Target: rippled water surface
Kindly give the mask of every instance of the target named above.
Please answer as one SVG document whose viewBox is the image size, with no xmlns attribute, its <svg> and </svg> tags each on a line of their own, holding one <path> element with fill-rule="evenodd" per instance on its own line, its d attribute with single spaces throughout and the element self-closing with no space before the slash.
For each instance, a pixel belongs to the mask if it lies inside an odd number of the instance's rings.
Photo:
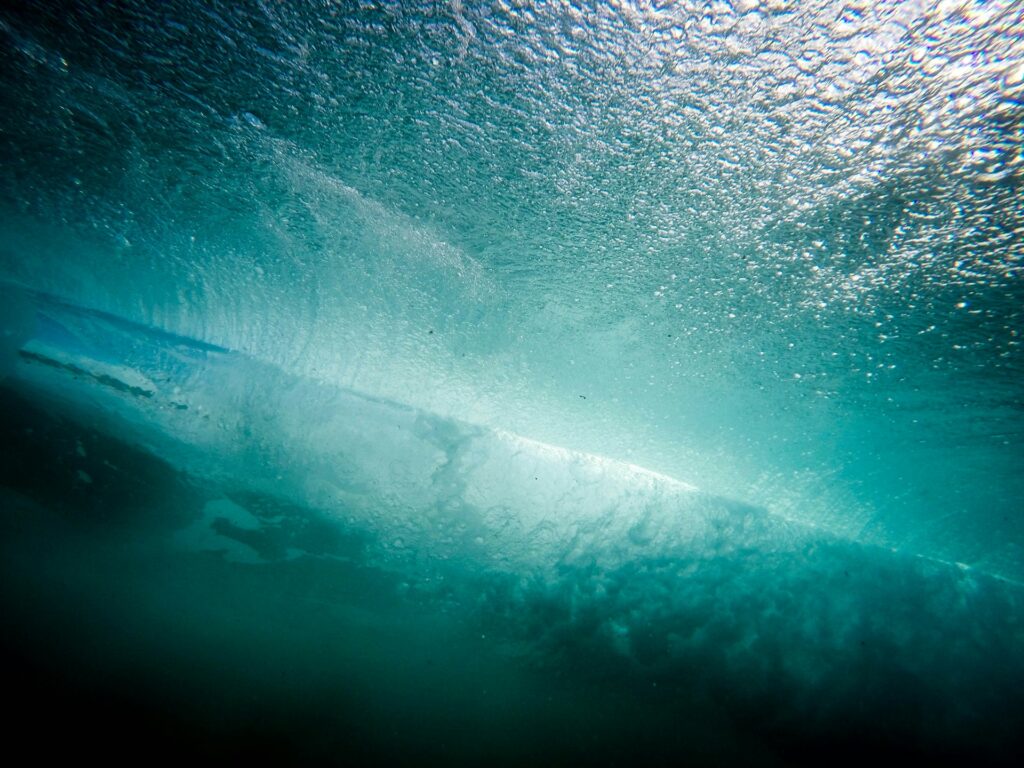
<svg viewBox="0 0 1024 768">
<path fill-rule="evenodd" d="M 362 2 L 136 2 L 30 2 L 0 7 L 0 358 L 3 605 L 24 708 L 11 733 L 71 729 L 82 752 L 128 761 L 130 737 L 202 760 L 273 757 L 282 761 L 791 764 L 860 755 L 1014 763 L 1024 708 L 1024 280 L 1024 9 L 1019 2 Z"/>
</svg>

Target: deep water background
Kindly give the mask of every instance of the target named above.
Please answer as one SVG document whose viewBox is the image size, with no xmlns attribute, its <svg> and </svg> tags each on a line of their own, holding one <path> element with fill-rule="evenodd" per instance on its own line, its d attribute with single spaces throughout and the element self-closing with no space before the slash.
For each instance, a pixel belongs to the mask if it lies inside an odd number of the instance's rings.
<svg viewBox="0 0 1024 768">
<path fill-rule="evenodd" d="M 136 2 L 31 2 L 0 5 L 0 555 L 4 656 L 18 713 L 2 727 L 6 738 L 37 751 L 133 761 L 141 748 L 181 759 L 480 764 L 792 764 L 883 759 L 1011 765 L 1020 757 L 1023 683 L 1024 365 L 1022 334 L 1024 15 L 1019 3 L 649 2 Z"/>
<path fill-rule="evenodd" d="M 9 696 L 18 703 L 4 729 L 10 742 L 42 759 L 92 754 L 125 765 L 156 749 L 164 759 L 306 763 L 595 764 L 675 763 L 748 764 L 858 763 L 883 756 L 943 764 L 1010 762 L 1020 748 L 1020 594 L 1004 585 L 833 543 L 787 553 L 763 551 L 637 559 L 612 570 L 561 566 L 557 575 L 526 579 L 428 559 L 403 566 L 375 561 L 371 537 L 329 515 L 257 493 L 198 484 L 146 452 L 4 389 L 2 429 L 11 457 L 4 468 L 3 597 Z M 198 548 L 172 536 L 200 517 L 210 499 L 251 510 L 264 524 L 240 528 L 223 515 L 214 522 L 222 546 Z M 244 543 L 241 558 L 226 545 Z"/>
</svg>

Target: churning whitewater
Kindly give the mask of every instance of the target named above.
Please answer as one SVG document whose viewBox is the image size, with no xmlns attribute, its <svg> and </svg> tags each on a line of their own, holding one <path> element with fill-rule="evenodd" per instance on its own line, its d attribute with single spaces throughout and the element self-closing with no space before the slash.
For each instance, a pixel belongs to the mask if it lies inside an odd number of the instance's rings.
<svg viewBox="0 0 1024 768">
<path fill-rule="evenodd" d="M 2 730 L 11 743 L 44 754 L 127 763 L 152 752 L 178 760 L 335 764 L 794 765 L 892 760 L 1015 765 L 1024 745 L 1024 317 L 1024 107 L 1024 10 L 1015 2 L 393 2 L 37 1 L 0 9 L 0 600 L 16 715 Z"/>
</svg>

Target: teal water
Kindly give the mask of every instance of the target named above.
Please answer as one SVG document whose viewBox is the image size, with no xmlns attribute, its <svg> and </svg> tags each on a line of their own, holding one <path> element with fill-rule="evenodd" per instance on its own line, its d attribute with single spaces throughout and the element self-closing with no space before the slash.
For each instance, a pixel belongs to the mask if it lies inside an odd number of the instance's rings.
<svg viewBox="0 0 1024 768">
<path fill-rule="evenodd" d="M 24 711 L 7 731 L 44 749 L 66 747 L 34 734 L 63 729 L 80 751 L 128 761 L 136 739 L 184 758 L 403 763 L 796 764 L 858 757 L 1013 763 L 1021 744 L 1024 562 L 1024 360 L 1022 333 L 1024 14 L 1018 3 L 831 3 L 221 3 L 32 3 L 0 9 L 0 373 L 3 377 L 3 603 Z"/>
</svg>

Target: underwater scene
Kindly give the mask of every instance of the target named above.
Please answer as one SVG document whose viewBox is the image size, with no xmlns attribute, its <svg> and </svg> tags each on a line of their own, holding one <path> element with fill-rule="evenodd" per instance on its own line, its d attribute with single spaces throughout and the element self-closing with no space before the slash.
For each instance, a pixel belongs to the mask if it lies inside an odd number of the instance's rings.
<svg viewBox="0 0 1024 768">
<path fill-rule="evenodd" d="M 1020 765 L 1024 748 L 1024 4 L 1016 0 L 553 0 L 25 0 L 0 4 L 0 610 L 7 749 L 35 760 L 313 765 L 620 766 Z"/>
</svg>

